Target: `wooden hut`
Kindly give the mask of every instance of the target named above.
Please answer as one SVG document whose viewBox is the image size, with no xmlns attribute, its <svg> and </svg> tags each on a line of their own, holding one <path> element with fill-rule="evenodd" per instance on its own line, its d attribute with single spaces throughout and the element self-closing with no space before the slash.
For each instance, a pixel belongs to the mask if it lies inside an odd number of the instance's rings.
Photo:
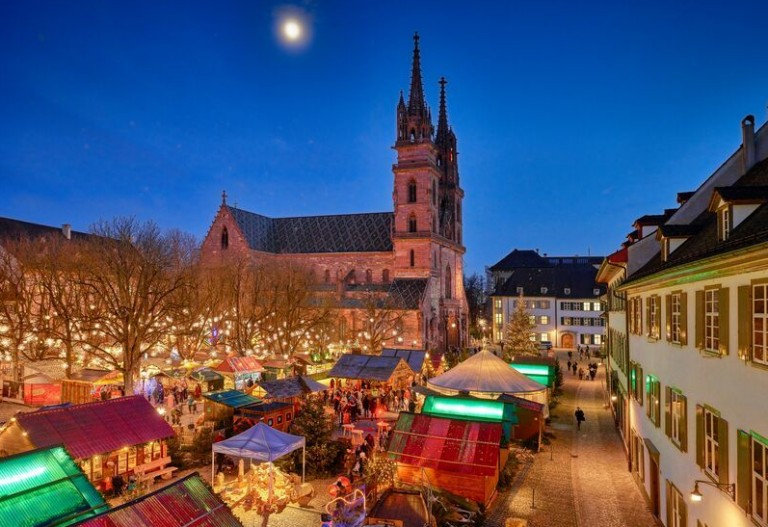
<svg viewBox="0 0 768 527">
<path fill-rule="evenodd" d="M 427 376 L 430 372 L 431 364 L 429 360 L 429 354 L 425 350 L 407 349 L 384 348 L 381 352 L 381 356 L 402 358 L 419 378 L 415 379 L 417 383 L 422 375 Z"/>
<path fill-rule="evenodd" d="M 105 478 L 118 474 L 125 475 L 135 473 L 169 476 L 176 467 L 167 467 L 170 463 L 165 443 L 166 439 L 174 435 L 174 431 L 149 403 L 143 397 L 133 396 L 92 403 L 59 407 L 52 409 L 18 414 L 0 429 L 0 455 L 10 455 L 50 446 L 62 444 L 78 463 L 89 480 L 96 486 L 100 486 Z"/>
<path fill-rule="evenodd" d="M 259 422 L 263 422 L 269 426 L 283 432 L 287 432 L 294 414 L 294 407 L 292 403 L 274 402 L 269 403 L 262 403 L 236 408 L 233 420 L 233 426 L 235 433 L 241 432 L 253 426 Z"/>
<path fill-rule="evenodd" d="M 120 391 L 123 385 L 123 378 L 120 372 L 86 368 L 75 372 L 70 378 L 61 380 L 61 392 L 60 403 L 83 404 L 122 395 Z"/>
<path fill-rule="evenodd" d="M 259 398 L 253 396 L 237 390 L 220 390 L 222 391 L 210 392 L 203 394 L 205 400 L 204 407 L 205 420 L 220 423 L 221 426 L 228 428 L 232 426 L 234 413 L 236 409 L 246 406 L 258 404 L 262 402 Z"/>
<path fill-rule="evenodd" d="M 242 357 L 233 355 L 226 358 L 213 369 L 225 376 L 225 388 L 244 389 L 252 386 L 261 379 L 264 368 L 259 361 L 252 357 Z"/>
<path fill-rule="evenodd" d="M 410 368 L 403 358 L 372 355 L 346 354 L 341 356 L 328 375 L 330 378 L 345 379 L 349 381 L 363 381 L 385 383 L 396 389 L 402 389 L 410 387 L 415 372 Z"/>
<path fill-rule="evenodd" d="M 53 359 L 24 363 L 22 385 L 24 404 L 31 406 L 57 405 L 61 403 L 61 396 L 62 382 L 66 377 L 66 369 L 62 368 L 63 362 L 59 359 Z"/>
<path fill-rule="evenodd" d="M 421 486 L 425 474 L 433 488 L 462 496 L 487 506 L 493 498 L 496 491 L 502 459 L 500 445 L 502 434 L 502 423 L 465 421 L 408 412 L 401 412 L 388 447 L 387 456 L 396 463 L 398 477 L 401 482 L 417 488 Z"/>
</svg>

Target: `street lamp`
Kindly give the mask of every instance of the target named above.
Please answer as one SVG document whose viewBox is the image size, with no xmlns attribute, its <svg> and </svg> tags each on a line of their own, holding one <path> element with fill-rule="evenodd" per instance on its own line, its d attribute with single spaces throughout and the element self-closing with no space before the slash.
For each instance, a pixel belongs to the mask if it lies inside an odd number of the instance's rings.
<svg viewBox="0 0 768 527">
<path fill-rule="evenodd" d="M 735 483 L 729 484 L 720 484 L 705 480 L 695 480 L 694 483 L 695 484 L 694 489 L 691 493 L 690 497 L 692 502 L 698 502 L 702 501 L 703 497 L 699 490 L 699 484 L 701 483 L 707 485 L 712 486 L 728 493 L 728 494 L 732 500 L 735 500 Z"/>
</svg>

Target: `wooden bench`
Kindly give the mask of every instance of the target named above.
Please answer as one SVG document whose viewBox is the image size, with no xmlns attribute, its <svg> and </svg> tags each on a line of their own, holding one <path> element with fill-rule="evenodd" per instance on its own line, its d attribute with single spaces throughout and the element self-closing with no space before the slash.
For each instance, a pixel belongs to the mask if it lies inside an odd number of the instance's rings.
<svg viewBox="0 0 768 527">
<path fill-rule="evenodd" d="M 133 469 L 139 482 L 150 481 L 159 476 L 165 479 L 170 479 L 174 471 L 178 470 L 178 467 L 172 466 L 167 466 L 171 461 L 171 457 L 165 457 L 140 465 L 138 465 Z"/>
</svg>

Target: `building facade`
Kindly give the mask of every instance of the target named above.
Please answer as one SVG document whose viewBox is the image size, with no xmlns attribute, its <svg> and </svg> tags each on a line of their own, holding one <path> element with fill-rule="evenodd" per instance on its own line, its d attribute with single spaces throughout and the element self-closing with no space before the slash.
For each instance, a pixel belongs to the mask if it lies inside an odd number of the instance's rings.
<svg viewBox="0 0 768 527">
<path fill-rule="evenodd" d="M 425 99 L 421 73 L 419 37 L 415 34 L 409 97 L 407 103 L 401 93 L 396 109 L 395 145 L 397 159 L 394 165 L 393 212 L 286 218 L 270 218 L 228 205 L 225 196 L 202 246 L 202 259 L 213 266 L 237 255 L 247 254 L 256 262 L 286 262 L 306 267 L 313 277 L 319 294 L 330 291 L 335 298 L 341 334 L 352 335 L 365 327 L 367 317 L 360 305 L 366 296 L 373 295 L 407 311 L 401 333 L 386 346 L 443 350 L 466 345 L 468 309 L 463 286 L 462 202 L 464 194 L 459 181 L 457 141 L 447 117 L 445 79 L 440 79 L 440 98 L 437 130 L 433 125 L 431 111 Z"/>
<path fill-rule="evenodd" d="M 627 373 L 618 379 L 629 393 L 628 415 L 630 467 L 656 515 L 666 526 L 768 526 L 768 419 L 760 410 L 766 392 L 768 368 L 768 126 L 755 133 L 752 115 L 742 120 L 742 145 L 696 191 L 678 194 L 679 209 L 665 212 L 663 221 L 654 229 L 638 234 L 627 248 L 626 280 L 614 289 L 627 300 L 625 321 L 629 355 L 625 369 L 615 360 L 615 369 Z M 617 332 L 622 320 L 619 314 L 615 324 Z M 604 278 L 611 283 L 612 277 L 606 272 Z"/>
<path fill-rule="evenodd" d="M 531 338 L 539 342 L 548 341 L 559 347 L 572 348 L 579 346 L 599 347 L 603 344 L 604 320 L 601 316 L 604 306 L 600 298 L 606 287 L 595 282 L 597 268 L 603 257 L 560 257 L 540 256 L 537 251 L 515 249 L 489 269 L 490 274 L 489 283 L 494 284 L 491 295 L 492 309 L 492 335 L 494 342 L 503 342 L 507 325 L 521 298 L 536 325 Z"/>
</svg>

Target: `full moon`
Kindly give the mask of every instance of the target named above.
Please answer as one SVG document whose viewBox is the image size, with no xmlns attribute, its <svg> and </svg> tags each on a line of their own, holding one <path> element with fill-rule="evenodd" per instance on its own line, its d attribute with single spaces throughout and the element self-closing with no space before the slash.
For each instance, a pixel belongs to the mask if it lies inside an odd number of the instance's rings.
<svg viewBox="0 0 768 527">
<path fill-rule="evenodd" d="M 291 19 L 284 22 L 283 27 L 283 32 L 286 38 L 290 41 L 294 41 L 298 40 L 301 36 L 302 32 L 302 28 L 298 21 Z"/>
</svg>

